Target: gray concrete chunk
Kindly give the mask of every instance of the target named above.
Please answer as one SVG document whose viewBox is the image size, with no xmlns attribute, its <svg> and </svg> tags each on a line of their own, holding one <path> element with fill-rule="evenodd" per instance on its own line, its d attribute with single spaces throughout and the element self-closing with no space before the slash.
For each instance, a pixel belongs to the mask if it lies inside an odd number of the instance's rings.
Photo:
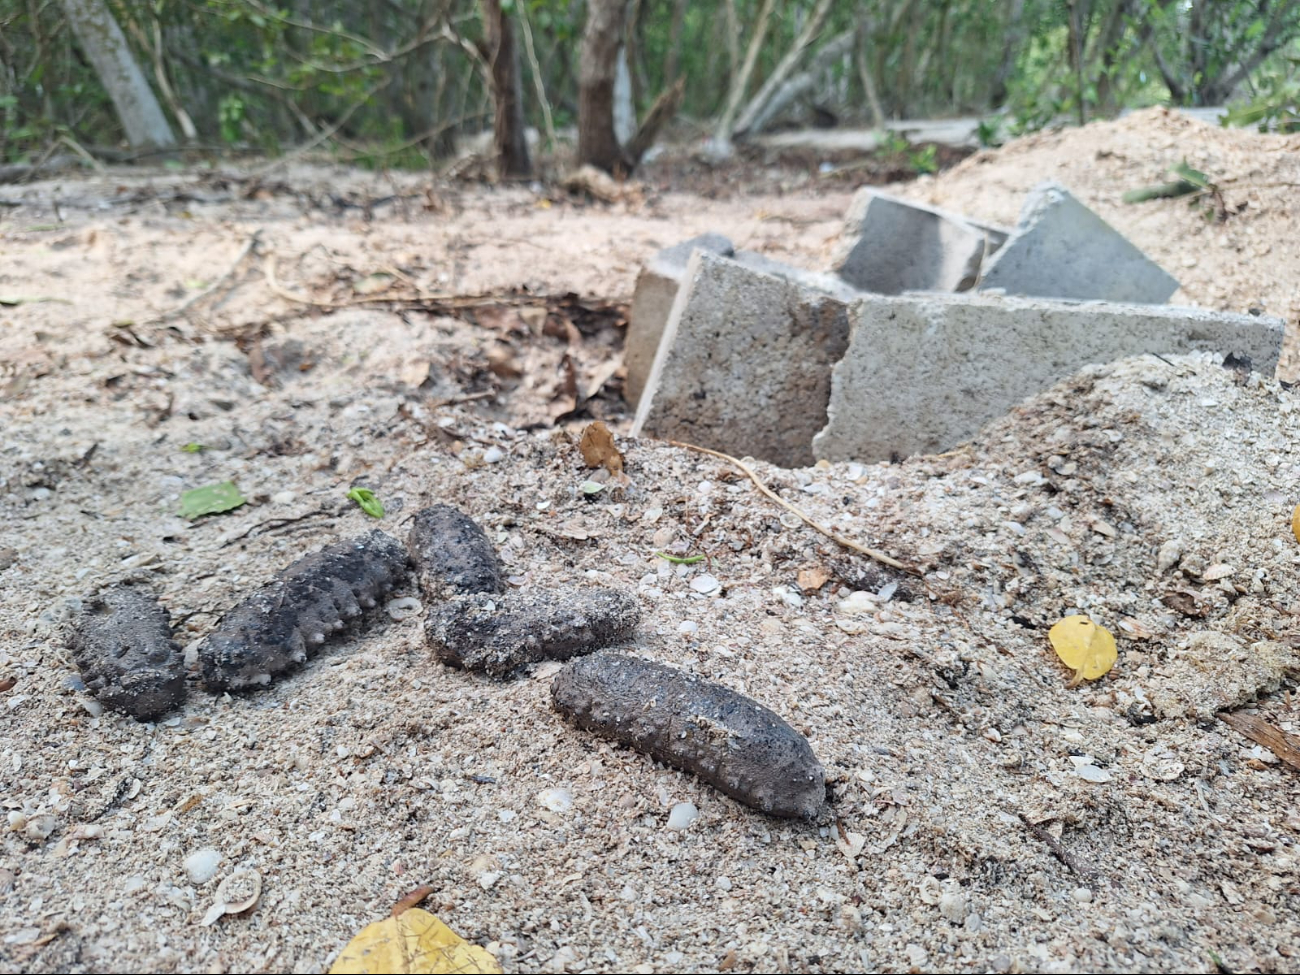
<svg viewBox="0 0 1300 975">
<path fill-rule="evenodd" d="M 691 259 L 669 319 L 635 419 L 632 435 L 683 440 L 740 456 L 749 455 L 789 467 L 812 464 L 812 437 L 825 423 L 832 365 L 843 355 L 848 343 L 848 320 L 844 302 L 782 276 L 766 273 L 698 249 Z"/>
<path fill-rule="evenodd" d="M 833 262 L 833 271 L 858 290 L 894 295 L 909 291 L 959 292 L 969 290 L 977 280 L 982 263 L 1002 245 L 1010 232 L 1004 229 L 983 225 L 964 217 L 864 188 L 856 193 L 846 216 L 844 235 Z"/>
<path fill-rule="evenodd" d="M 931 296 L 865 298 L 849 307 L 853 333 L 849 349 L 834 371 L 827 425 L 814 440 L 814 454 L 820 459 L 871 462 L 920 453 L 945 451 L 973 437 L 983 425 L 1088 364 L 1101 363 L 1144 353 L 1168 354 L 1205 350 L 1247 357 L 1255 370 L 1271 377 L 1278 363 L 1284 324 L 1277 319 L 1191 309 L 1096 302 L 1080 303 L 979 295 Z"/>
<path fill-rule="evenodd" d="M 795 268 L 754 252 L 733 250 L 730 240 L 720 235 L 709 233 L 663 250 L 650 260 L 639 275 L 630 312 L 624 355 L 626 374 L 623 396 L 634 409 L 639 404 L 663 333 L 691 253 L 697 248 L 725 257 L 730 257 L 752 269 L 791 280 L 799 284 L 847 302 L 858 296 L 856 290 L 834 275 Z"/>
<path fill-rule="evenodd" d="M 690 257 L 696 248 L 729 257 L 734 254 L 733 243 L 727 238 L 717 233 L 707 233 L 660 251 L 646 263 L 638 276 L 630 309 L 623 359 L 626 367 L 625 400 L 634 407 L 639 401 L 655 357 L 662 333 Z"/>
<path fill-rule="evenodd" d="M 1048 181 L 1038 185 L 1027 198 L 1017 227 L 1006 243 L 985 266 L 978 290 L 1001 289 L 1005 294 L 1014 295 L 1155 304 L 1164 303 L 1179 287 L 1178 281 L 1144 255 L 1137 247 L 1055 182 Z"/>
</svg>

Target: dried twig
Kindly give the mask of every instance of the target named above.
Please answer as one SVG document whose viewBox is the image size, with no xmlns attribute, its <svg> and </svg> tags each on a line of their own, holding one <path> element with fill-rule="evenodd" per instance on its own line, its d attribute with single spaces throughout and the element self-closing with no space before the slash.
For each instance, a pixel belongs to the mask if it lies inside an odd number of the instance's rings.
<svg viewBox="0 0 1300 975">
<path fill-rule="evenodd" d="M 261 230 L 250 236 L 226 270 L 221 274 L 206 288 L 193 295 L 175 308 L 151 320 L 145 324 L 159 324 L 184 315 L 196 304 L 216 292 L 235 272 L 260 241 Z"/>
<path fill-rule="evenodd" d="M 795 515 L 811 528 L 845 548 L 855 551 L 883 564 L 917 576 L 921 575 L 920 571 L 897 560 L 878 550 L 863 546 L 818 523 L 800 509 L 777 495 L 763 483 L 756 473 L 742 461 L 728 454 L 685 442 L 669 440 L 670 445 L 709 455 L 727 461 L 740 469 L 766 497 Z"/>
<path fill-rule="evenodd" d="M 324 508 L 311 511 L 299 516 L 268 519 L 251 527 L 241 534 L 232 537 L 223 542 L 221 547 L 226 547 L 239 541 L 276 531 L 312 518 L 332 514 Z"/>
<path fill-rule="evenodd" d="M 1057 859 L 1073 873 L 1081 878 L 1090 885 L 1096 881 L 1096 871 L 1079 863 L 1060 843 L 1056 838 L 1040 825 L 1031 821 L 1023 812 L 1019 812 L 1018 817 L 1031 833 L 1036 838 L 1045 844 Z"/>
</svg>

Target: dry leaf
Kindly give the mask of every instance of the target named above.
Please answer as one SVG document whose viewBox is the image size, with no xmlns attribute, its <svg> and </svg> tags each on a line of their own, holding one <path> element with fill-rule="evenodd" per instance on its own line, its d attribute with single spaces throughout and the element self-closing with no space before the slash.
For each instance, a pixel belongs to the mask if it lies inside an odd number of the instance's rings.
<svg viewBox="0 0 1300 975">
<path fill-rule="evenodd" d="M 500 973 L 502 969 L 494 956 L 481 947 L 468 943 L 432 914 L 420 908 L 411 908 L 400 915 L 367 925 L 345 947 L 329 971 L 329 975 L 379 975 L 386 972 L 395 975 L 440 975 L 444 973 Z"/>
<path fill-rule="evenodd" d="M 825 568 L 821 566 L 812 566 L 800 570 L 797 575 L 797 583 L 804 592 L 819 590 L 831 577 L 831 573 Z"/>
<path fill-rule="evenodd" d="M 594 421 L 583 430 L 579 446 L 586 466 L 592 468 L 602 466 L 611 474 L 617 474 L 623 471 L 624 457 L 616 446 L 614 438 L 606 425 L 600 421 Z"/>
<path fill-rule="evenodd" d="M 1049 631 L 1049 639 L 1059 658 L 1076 673 L 1070 686 L 1075 686 L 1083 680 L 1092 680 L 1104 676 L 1114 665 L 1117 659 L 1117 650 L 1114 637 L 1107 629 L 1098 626 L 1086 616 L 1076 615 L 1059 620 Z"/>
<path fill-rule="evenodd" d="M 1299 543 L 1300 541 L 1300 503 L 1293 510 L 1291 525 L 1293 534 Z"/>
</svg>

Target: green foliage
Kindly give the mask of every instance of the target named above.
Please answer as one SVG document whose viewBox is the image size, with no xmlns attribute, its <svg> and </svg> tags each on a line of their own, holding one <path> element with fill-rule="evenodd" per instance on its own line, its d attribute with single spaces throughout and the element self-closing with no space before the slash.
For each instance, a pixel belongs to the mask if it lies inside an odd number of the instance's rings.
<svg viewBox="0 0 1300 975">
<path fill-rule="evenodd" d="M 1300 124 L 1300 87 L 1291 58 L 1300 29 L 1300 6 L 1257 0 L 844 0 L 831 6 L 819 44 L 845 30 L 862 30 L 862 51 L 833 63 L 792 115 L 816 105 L 851 123 L 869 123 L 868 87 L 887 118 L 1004 112 L 1005 126 L 986 120 L 979 133 L 981 144 L 994 145 L 1005 135 L 1159 102 L 1202 104 L 1246 92 L 1230 117 L 1239 123 L 1287 128 Z M 480 0 L 388 0 L 382 5 L 325 0 L 291 5 L 259 0 L 110 0 L 131 50 L 151 82 L 162 71 L 177 102 L 194 119 L 202 146 L 270 151 L 309 142 L 352 162 L 377 167 L 421 167 L 450 150 L 453 135 L 480 131 L 491 118 L 491 97 L 476 47 L 483 35 Z M 76 44 L 59 3 L 0 3 L 0 162 L 38 158 L 62 133 L 91 148 L 120 145 L 122 128 L 98 78 Z M 628 35 L 632 79 L 641 113 L 679 73 L 687 79 L 681 118 L 703 135 L 726 103 L 736 68 L 757 28 L 765 0 L 642 0 Z M 566 0 L 502 0 L 502 8 L 516 24 L 528 124 L 541 126 L 540 83 L 559 128 L 575 122 L 581 39 L 587 5 Z M 776 2 L 743 102 L 763 85 L 798 35 L 817 0 Z M 881 146 L 925 172 L 935 160 L 905 146 Z M 532 39 L 532 57 L 522 42 L 525 19 Z"/>
<path fill-rule="evenodd" d="M 380 519 L 384 517 L 385 513 L 384 507 L 371 490 L 363 488 L 353 488 L 347 492 L 347 497 L 354 502 L 370 517 Z"/>
<path fill-rule="evenodd" d="M 178 514 L 190 521 L 205 515 L 225 512 L 241 506 L 247 502 L 233 482 L 226 481 L 186 491 L 181 494 Z"/>
<path fill-rule="evenodd" d="M 221 136 L 226 143 L 234 144 L 240 141 L 242 125 L 246 106 L 244 101 L 240 96 L 231 94 L 224 97 L 218 102 L 218 114 Z"/>
</svg>

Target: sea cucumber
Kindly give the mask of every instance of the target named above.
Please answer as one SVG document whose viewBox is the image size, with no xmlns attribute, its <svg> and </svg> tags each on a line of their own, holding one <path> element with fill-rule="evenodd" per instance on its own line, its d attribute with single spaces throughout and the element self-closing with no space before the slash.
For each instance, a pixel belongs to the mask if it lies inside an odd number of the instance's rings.
<svg viewBox="0 0 1300 975">
<path fill-rule="evenodd" d="M 439 659 L 447 663 L 500 676 L 531 662 L 549 659 L 562 660 L 625 642 L 634 632 L 640 620 L 640 608 L 634 596 L 621 591 L 597 587 L 536 589 L 500 594 L 477 593 L 432 606 L 425 620 L 425 639 Z"/>
<path fill-rule="evenodd" d="M 147 722 L 183 704 L 186 692 L 184 658 L 178 645 L 173 641 L 169 612 L 151 595 L 126 584 L 116 584 L 92 596 L 72 629 L 69 644 L 76 664 L 89 690 L 106 706 Z"/>
<path fill-rule="evenodd" d="M 408 549 L 426 600 L 436 601 L 459 595 L 501 592 L 504 588 L 502 568 L 492 544 L 480 526 L 463 512 L 449 505 L 439 504 L 421 510 L 416 514 L 408 539 Z"/>
<path fill-rule="evenodd" d="M 691 772 L 733 798 L 773 816 L 814 820 L 820 815 L 826 800 L 824 771 L 806 739 L 772 711 L 733 690 L 664 665 L 624 655 L 600 653 L 568 662 L 552 683 L 552 706 L 577 726 L 636 749 L 664 763 Z"/>
<path fill-rule="evenodd" d="M 363 535 L 337 542 L 297 560 L 225 614 L 199 650 L 203 681 L 211 690 L 242 690 L 270 683 L 273 678 L 305 662 L 325 642 L 370 608 L 404 576 L 407 568 L 407 551 L 397 540 L 377 529 Z"/>
</svg>

